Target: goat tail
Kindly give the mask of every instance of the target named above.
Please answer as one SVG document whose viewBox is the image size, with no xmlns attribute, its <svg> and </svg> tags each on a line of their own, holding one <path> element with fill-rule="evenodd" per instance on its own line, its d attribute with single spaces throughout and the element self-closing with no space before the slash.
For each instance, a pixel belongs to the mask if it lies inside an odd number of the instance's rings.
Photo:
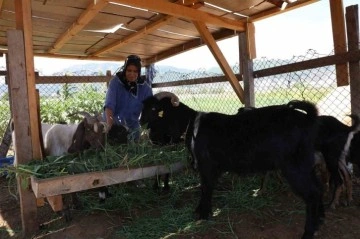
<svg viewBox="0 0 360 239">
<path fill-rule="evenodd" d="M 290 108 L 291 108 L 305 112 L 311 120 L 316 120 L 318 113 L 317 107 L 312 103 L 308 101 L 292 100 L 286 105 Z"/>
<path fill-rule="evenodd" d="M 355 133 L 359 131 L 360 129 L 360 119 L 359 115 L 355 114 L 349 114 L 351 115 L 347 115 L 352 119 L 353 123 L 350 129 Z"/>
</svg>

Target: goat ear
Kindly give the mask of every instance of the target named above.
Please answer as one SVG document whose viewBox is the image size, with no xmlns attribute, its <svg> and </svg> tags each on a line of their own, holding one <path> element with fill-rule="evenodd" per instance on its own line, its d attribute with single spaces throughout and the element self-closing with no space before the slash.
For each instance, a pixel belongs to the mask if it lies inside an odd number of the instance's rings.
<svg viewBox="0 0 360 239">
<path fill-rule="evenodd" d="M 73 136 L 71 145 L 70 146 L 68 149 L 68 153 L 74 153 L 82 151 L 84 148 L 84 142 L 83 142 L 85 135 L 85 124 L 83 120 L 78 126 Z"/>
</svg>

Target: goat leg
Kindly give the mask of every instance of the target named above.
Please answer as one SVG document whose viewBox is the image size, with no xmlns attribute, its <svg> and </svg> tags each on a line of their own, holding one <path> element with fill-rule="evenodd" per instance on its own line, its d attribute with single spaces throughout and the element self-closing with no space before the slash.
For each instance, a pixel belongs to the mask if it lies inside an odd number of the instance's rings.
<svg viewBox="0 0 360 239">
<path fill-rule="evenodd" d="M 351 175 L 349 171 L 344 162 L 345 161 L 341 161 L 340 163 L 339 161 L 339 167 L 342 178 L 344 182 L 344 186 L 343 187 L 346 192 L 346 196 L 345 205 L 348 206 L 352 203 L 353 200 L 352 195 L 352 186 Z"/>
<path fill-rule="evenodd" d="M 266 172 L 262 179 L 261 185 L 260 189 L 254 190 L 254 192 L 253 196 L 258 196 L 263 195 L 266 191 L 266 186 L 268 183 L 270 175 L 271 174 L 269 170 L 268 172 Z"/>
<path fill-rule="evenodd" d="M 207 175 L 204 174 L 200 176 L 201 178 L 201 197 L 198 205 L 195 211 L 198 217 L 197 219 L 201 219 L 208 220 L 212 215 L 212 196 L 214 188 L 215 182 L 217 181 L 217 177 L 216 174 L 210 173 L 208 171 Z"/>
</svg>

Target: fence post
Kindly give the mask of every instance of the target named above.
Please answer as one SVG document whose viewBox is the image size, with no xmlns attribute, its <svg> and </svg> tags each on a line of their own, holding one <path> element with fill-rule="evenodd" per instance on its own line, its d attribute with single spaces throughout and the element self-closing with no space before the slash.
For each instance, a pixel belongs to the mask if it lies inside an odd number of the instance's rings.
<svg viewBox="0 0 360 239">
<path fill-rule="evenodd" d="M 352 51 L 359 50 L 359 22 L 358 9 L 358 5 L 353 5 L 346 8 L 346 20 L 347 30 L 348 46 L 349 52 Z M 360 114 L 360 59 L 348 63 L 349 65 L 350 86 L 351 108 L 351 112 L 354 114 Z"/>
<path fill-rule="evenodd" d="M 106 72 L 106 76 L 111 78 L 112 74 L 110 70 L 107 70 Z M 111 79 L 108 81 L 106 81 L 106 88 L 108 88 L 109 84 Z"/>
<path fill-rule="evenodd" d="M 245 32 L 239 33 L 239 46 L 240 68 L 240 75 L 243 81 L 244 85 L 244 96 L 245 106 L 248 107 L 254 107 L 255 105 L 254 79 L 253 74 L 253 62 L 251 58 L 250 57 L 249 36 L 253 31 L 248 32 L 248 30 Z M 252 45 L 255 42 L 251 42 Z"/>
</svg>

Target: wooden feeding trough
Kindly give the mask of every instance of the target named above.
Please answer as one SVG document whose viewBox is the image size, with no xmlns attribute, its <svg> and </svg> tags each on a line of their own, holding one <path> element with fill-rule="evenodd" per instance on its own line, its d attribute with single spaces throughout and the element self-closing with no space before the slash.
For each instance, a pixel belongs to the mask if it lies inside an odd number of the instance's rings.
<svg viewBox="0 0 360 239">
<path fill-rule="evenodd" d="M 87 190 L 110 185 L 123 183 L 151 177 L 168 173 L 172 173 L 180 170 L 184 168 L 185 164 L 182 160 L 168 165 L 160 165 L 137 168 L 128 168 L 124 167 L 111 169 L 102 171 L 90 172 L 43 179 L 39 179 L 31 175 L 31 186 L 36 198 L 50 197 L 75 192 Z"/>
</svg>

